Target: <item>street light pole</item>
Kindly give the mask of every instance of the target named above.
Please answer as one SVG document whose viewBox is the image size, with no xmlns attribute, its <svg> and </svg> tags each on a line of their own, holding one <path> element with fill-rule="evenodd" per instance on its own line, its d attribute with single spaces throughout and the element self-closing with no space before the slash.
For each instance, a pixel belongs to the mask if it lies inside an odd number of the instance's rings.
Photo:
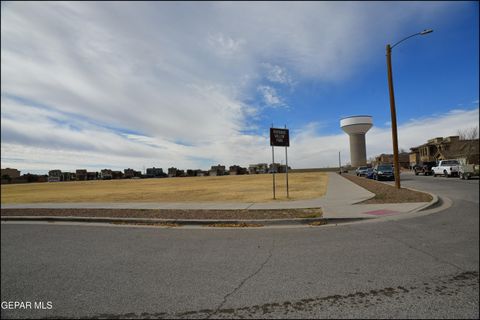
<svg viewBox="0 0 480 320">
<path fill-rule="evenodd" d="M 386 49 L 387 69 L 388 77 L 388 81 L 390 101 L 391 117 L 392 135 L 394 170 L 395 182 L 395 186 L 398 190 L 401 187 L 400 182 L 399 156 L 398 153 L 398 141 L 396 115 L 395 100 L 394 96 L 393 79 L 391 61 L 391 52 L 393 48 L 402 42 L 414 36 L 428 34 L 434 31 L 431 29 L 427 29 L 423 31 L 409 36 L 399 41 L 392 46 L 389 44 L 387 44 Z"/>
<path fill-rule="evenodd" d="M 395 183 L 395 187 L 400 190 L 400 175 L 399 170 L 398 147 L 398 137 L 397 133 L 396 112 L 394 95 L 393 80 L 391 62 L 391 48 L 390 44 L 387 44 L 386 49 L 387 64 L 388 82 L 390 99 L 391 119 L 392 134 L 393 152 L 394 171 Z"/>
</svg>

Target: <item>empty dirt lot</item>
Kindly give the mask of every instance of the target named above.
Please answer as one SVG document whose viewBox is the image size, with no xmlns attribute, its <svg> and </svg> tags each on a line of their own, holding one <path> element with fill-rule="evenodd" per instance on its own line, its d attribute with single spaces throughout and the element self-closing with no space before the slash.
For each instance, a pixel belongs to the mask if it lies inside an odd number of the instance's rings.
<svg viewBox="0 0 480 320">
<path fill-rule="evenodd" d="M 150 179 L 141 179 L 109 180 L 24 184 L 1 185 L 1 204 L 55 202 L 196 202 L 218 201 L 223 202 L 265 202 L 272 201 L 272 174 L 260 174 L 258 175 L 224 176 L 214 177 L 193 177 Z M 290 200 L 309 199 L 319 197 L 325 194 L 328 180 L 327 174 L 322 172 L 289 173 L 289 180 Z M 276 174 L 277 199 L 286 200 L 285 179 L 285 174 Z"/>
</svg>

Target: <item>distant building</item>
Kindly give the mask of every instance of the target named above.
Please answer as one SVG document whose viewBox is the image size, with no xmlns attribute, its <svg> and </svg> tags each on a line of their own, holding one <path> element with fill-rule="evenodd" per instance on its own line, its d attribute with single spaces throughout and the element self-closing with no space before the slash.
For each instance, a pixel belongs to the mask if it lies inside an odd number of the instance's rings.
<svg viewBox="0 0 480 320">
<path fill-rule="evenodd" d="M 98 176 L 98 172 L 87 172 L 87 180 L 97 180 Z"/>
<path fill-rule="evenodd" d="M 124 169 L 124 178 L 127 179 L 136 178 L 140 178 L 141 176 L 141 171 L 137 171 L 133 169 L 127 168 L 129 169 Z"/>
<path fill-rule="evenodd" d="M 198 176 L 198 173 L 202 170 L 197 170 L 187 169 L 186 174 L 187 177 L 191 177 Z"/>
<path fill-rule="evenodd" d="M 87 180 L 87 170 L 85 169 L 77 169 L 76 172 L 76 180 L 79 181 L 83 181 Z"/>
<path fill-rule="evenodd" d="M 197 176 L 209 176 L 209 171 L 198 170 L 197 172 Z"/>
<path fill-rule="evenodd" d="M 124 173 L 120 171 L 112 171 L 112 179 L 122 179 L 124 177 Z"/>
<path fill-rule="evenodd" d="M 181 177 L 185 176 L 185 174 L 184 170 L 180 170 L 174 167 L 172 167 L 168 169 L 168 176 L 171 177 Z"/>
<path fill-rule="evenodd" d="M 268 173 L 268 168 L 269 168 L 267 163 L 261 163 L 257 164 L 250 164 L 248 170 L 250 174 L 261 174 Z"/>
<path fill-rule="evenodd" d="M 62 172 L 61 175 L 62 177 L 62 181 L 75 181 L 76 179 L 76 174 L 72 172 Z"/>
<path fill-rule="evenodd" d="M 147 168 L 146 171 L 146 177 L 153 178 L 165 177 L 168 176 L 164 173 L 162 168 L 158 168 L 152 167 L 154 168 Z"/>
<path fill-rule="evenodd" d="M 286 165 L 281 164 L 277 163 L 272 163 L 274 164 L 269 164 L 268 171 L 270 173 L 274 172 L 277 173 L 286 173 L 287 169 Z M 290 166 L 288 169 L 291 170 Z"/>
<path fill-rule="evenodd" d="M 113 177 L 112 170 L 110 169 L 102 169 L 100 172 L 99 178 L 103 180 L 111 180 Z"/>
<path fill-rule="evenodd" d="M 237 165 L 234 165 L 229 167 L 229 174 L 232 175 L 243 175 L 248 173 L 248 172 L 247 168 L 241 167 Z"/>
<path fill-rule="evenodd" d="M 375 157 L 375 163 L 373 164 L 393 164 L 393 154 L 382 154 L 380 155 Z M 401 168 L 407 168 L 407 170 L 410 166 L 410 157 L 409 153 L 403 152 L 399 154 L 399 164 Z"/>
<path fill-rule="evenodd" d="M 215 166 L 211 166 L 211 169 L 209 171 L 209 175 L 212 176 L 220 176 L 225 175 L 225 166 L 218 164 L 220 165 Z"/>
<path fill-rule="evenodd" d="M 15 184 L 19 183 L 32 183 L 47 182 L 48 180 L 48 176 L 46 175 L 39 175 L 27 173 L 18 177 L 17 177 L 10 182 Z"/>
<path fill-rule="evenodd" d="M 420 162 L 430 162 L 449 159 L 457 159 L 463 162 L 467 162 L 471 164 L 479 164 L 480 153 L 479 150 L 479 139 L 461 140 L 459 136 L 451 136 L 447 137 L 438 137 L 428 140 L 426 143 L 419 146 L 410 148 L 411 151 L 410 156 L 410 167 Z"/>
<path fill-rule="evenodd" d="M 57 169 L 58 170 L 50 170 L 48 174 L 48 182 L 58 182 L 63 181 L 63 178 L 62 171 Z"/>
<path fill-rule="evenodd" d="M 12 179 L 20 177 L 20 171 L 16 169 L 12 168 L 4 168 L 6 169 L 1 169 L 1 175 L 2 179 L 7 177 L 7 176 L 11 179 Z"/>
</svg>

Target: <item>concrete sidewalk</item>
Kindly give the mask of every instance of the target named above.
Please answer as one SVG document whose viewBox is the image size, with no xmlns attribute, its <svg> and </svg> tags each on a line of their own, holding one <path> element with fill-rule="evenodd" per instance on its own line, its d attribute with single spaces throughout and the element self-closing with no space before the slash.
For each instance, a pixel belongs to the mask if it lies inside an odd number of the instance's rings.
<svg viewBox="0 0 480 320">
<path fill-rule="evenodd" d="M 15 208 L 86 208 L 109 209 L 215 209 L 220 210 L 243 209 L 278 209 L 301 208 L 312 208 L 321 207 L 323 210 L 323 217 L 328 219 L 345 218 L 375 218 L 388 215 L 392 215 L 417 211 L 431 204 L 438 199 L 435 195 L 434 200 L 430 203 L 373 204 L 354 204 L 369 199 L 375 195 L 336 173 L 328 172 L 328 186 L 326 194 L 319 198 L 307 200 L 288 201 L 280 200 L 263 203 L 238 203 L 206 202 L 191 202 L 145 203 L 141 202 L 137 203 L 43 203 L 21 204 L 1 204 L 2 209 Z"/>
</svg>

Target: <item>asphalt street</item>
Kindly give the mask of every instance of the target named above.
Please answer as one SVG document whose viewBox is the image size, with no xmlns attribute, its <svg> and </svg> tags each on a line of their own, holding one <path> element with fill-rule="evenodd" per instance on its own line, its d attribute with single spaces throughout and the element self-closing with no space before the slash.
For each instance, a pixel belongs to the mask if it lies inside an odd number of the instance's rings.
<svg viewBox="0 0 480 320">
<path fill-rule="evenodd" d="M 444 210 L 401 220 L 318 227 L 255 229 L 186 229 L 139 227 L 1 223 L 1 274 L 2 318 L 68 317 L 73 318 L 341 318 L 479 318 L 479 180 L 464 181 L 456 178 L 427 177 L 404 174 L 402 185 L 435 193 L 452 206 Z M 4 309 L 4 301 L 52 302 L 52 309 Z"/>
</svg>

